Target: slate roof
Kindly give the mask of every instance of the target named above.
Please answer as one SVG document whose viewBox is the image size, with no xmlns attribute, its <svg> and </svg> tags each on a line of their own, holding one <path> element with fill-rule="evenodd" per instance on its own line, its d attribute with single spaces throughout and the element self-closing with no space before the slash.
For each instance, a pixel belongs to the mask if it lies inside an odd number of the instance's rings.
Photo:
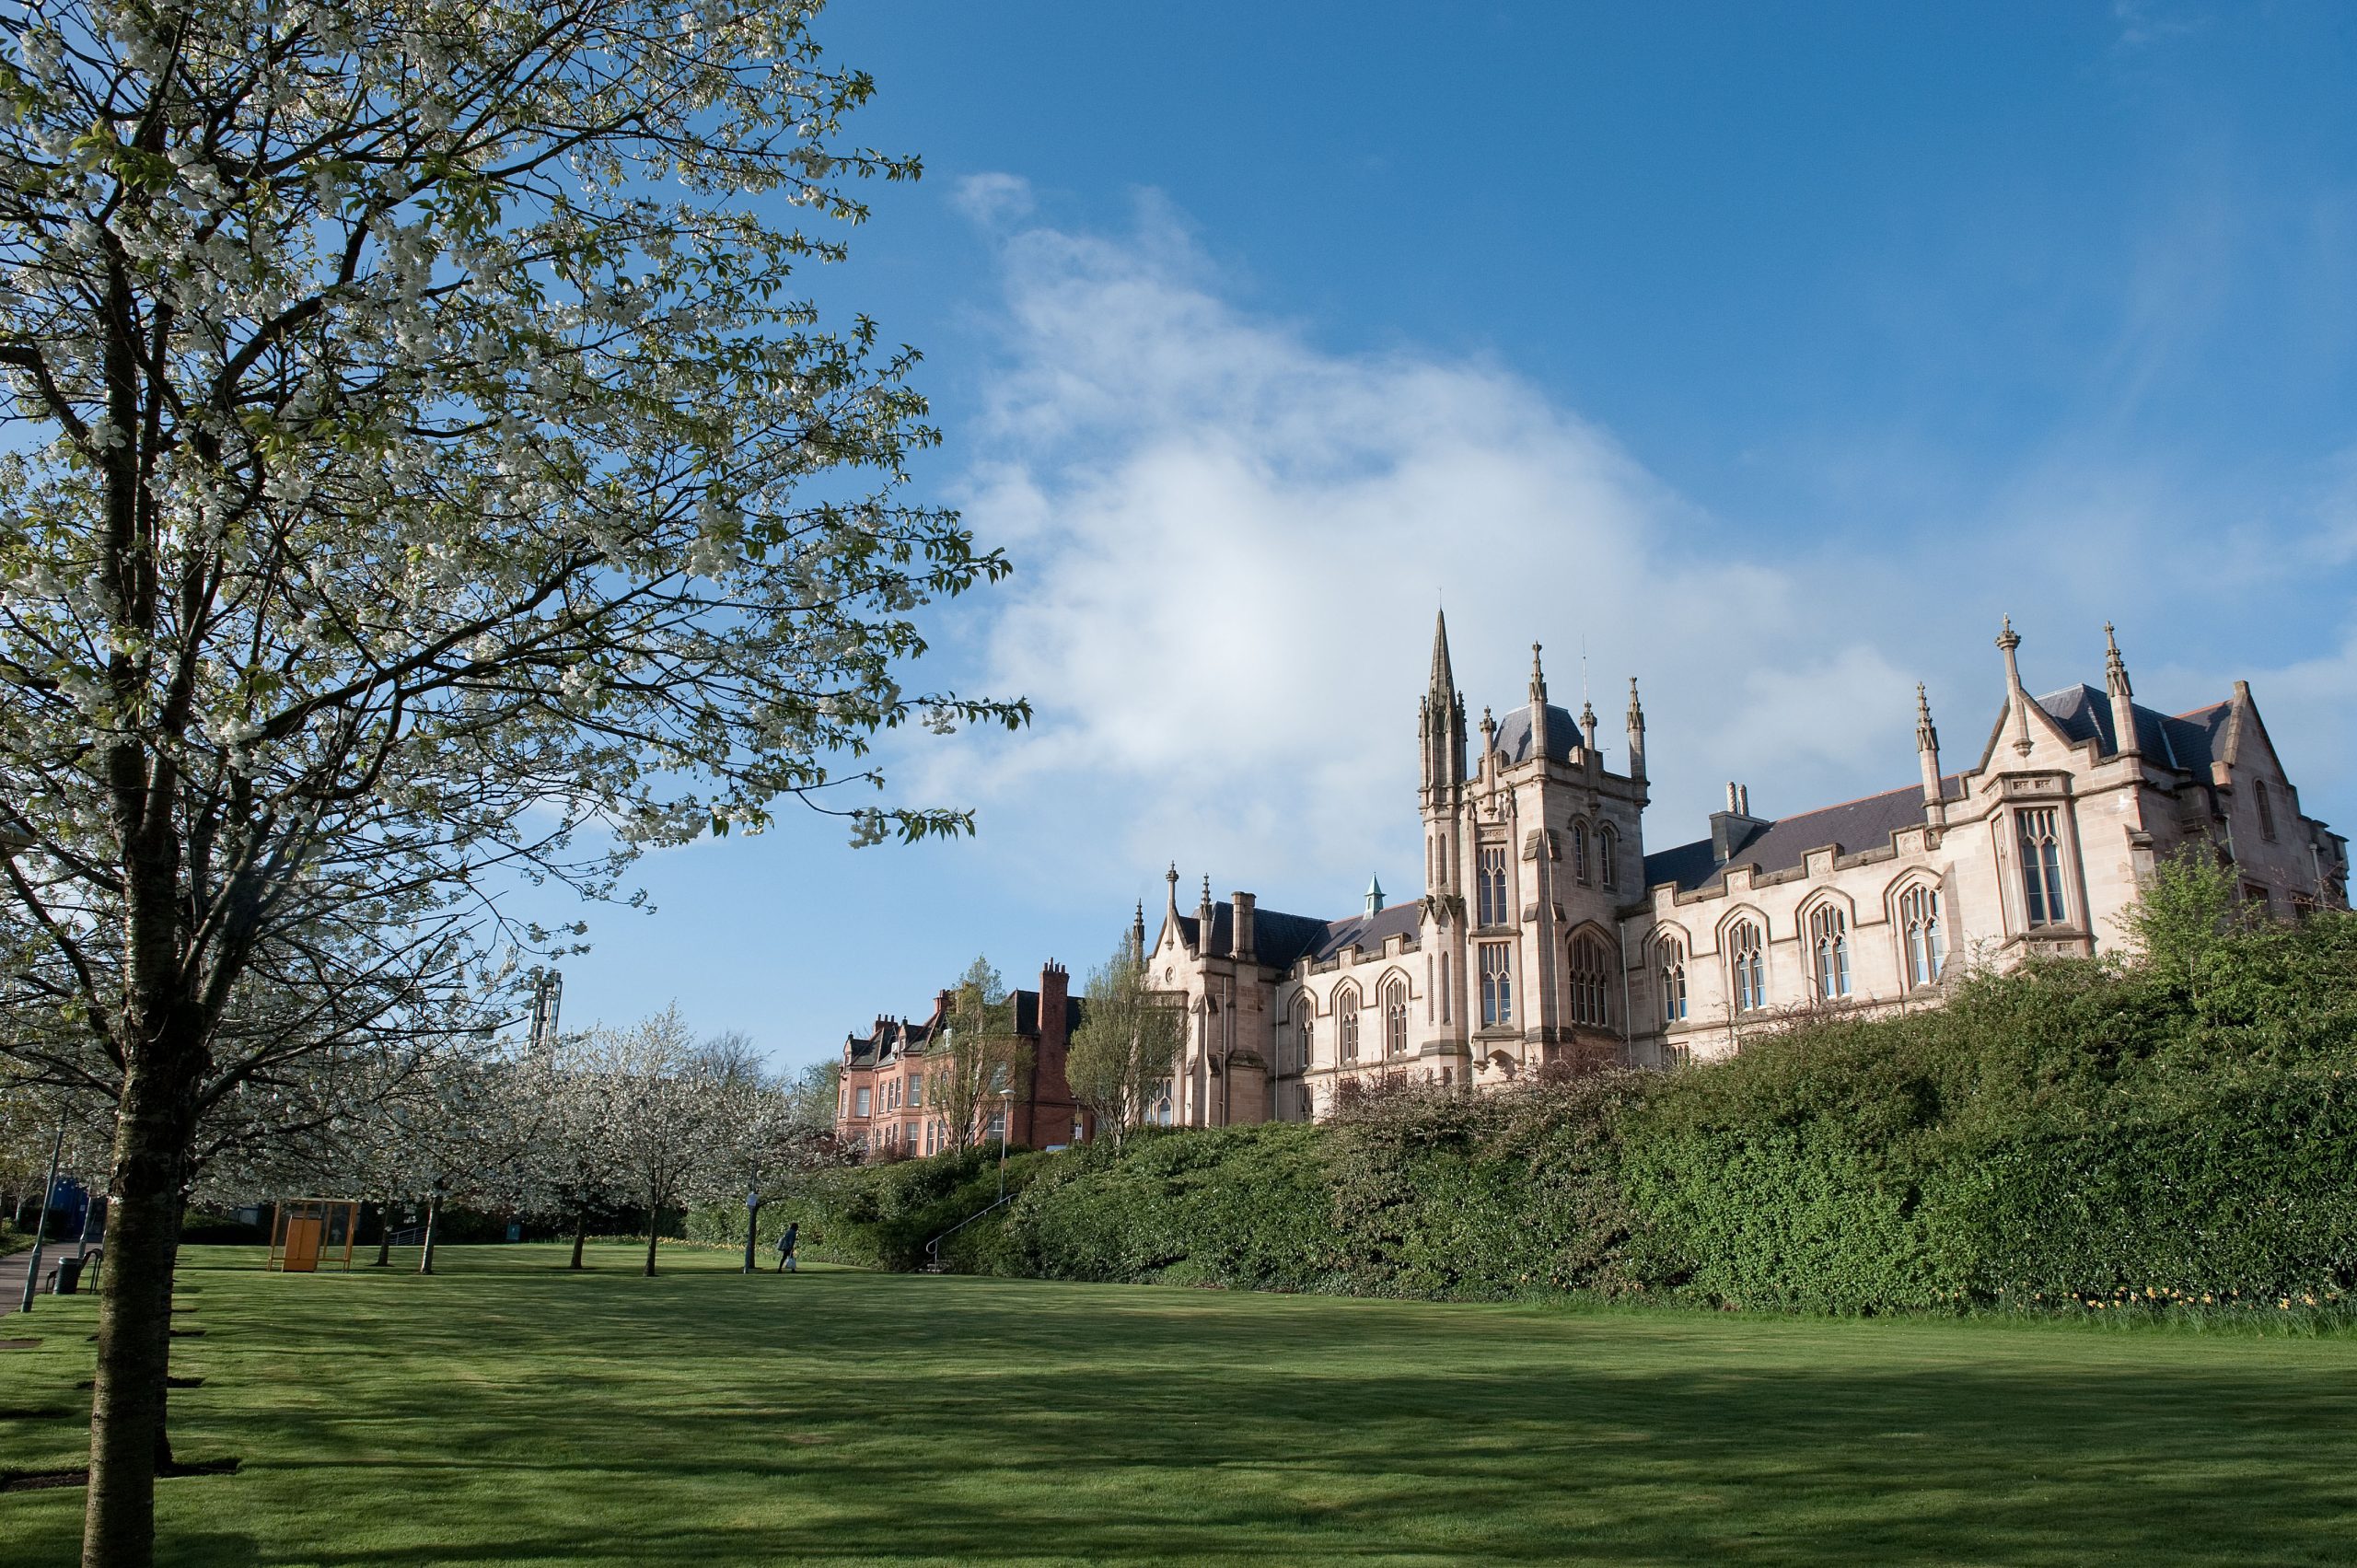
<svg viewBox="0 0 2357 1568">
<path fill-rule="evenodd" d="M 2165 715 L 2138 704 L 2132 708 L 2139 749 L 2146 758 L 2186 772 L 2205 772 L 2218 755 L 2232 712 L 2232 702 L 2222 702 L 2179 715 Z M 2103 756 L 2118 751 L 2109 694 L 2090 685 L 2083 684 L 2037 698 L 2039 707 L 2050 715 L 2074 742 L 2096 739 Z"/>
<path fill-rule="evenodd" d="M 1527 704 L 1509 711 L 1499 723 L 1495 745 L 1510 766 L 1530 760 L 1531 743 L 1530 709 Z M 1548 752 L 1551 761 L 1567 761 L 1581 735 L 1576 718 L 1562 708 L 1548 706 Z"/>
<path fill-rule="evenodd" d="M 1920 785 L 1912 785 L 1770 822 L 1736 845 L 1724 863 L 1716 858 L 1713 840 L 1706 839 L 1646 855 L 1644 863 L 1646 887 L 1673 882 L 1680 890 L 1691 890 L 1719 879 L 1726 865 L 1751 865 L 1761 875 L 1799 868 L 1810 851 L 1830 846 L 1842 855 L 1887 845 L 1894 831 L 1922 823 L 1922 796 Z M 1961 798 L 1961 775 L 1950 775 L 1942 781 L 1945 798 Z"/>
<path fill-rule="evenodd" d="M 1363 914 L 1328 922 L 1266 909 L 1255 910 L 1254 952 L 1259 964 L 1281 970 L 1289 970 L 1304 956 L 1321 962 L 1354 944 L 1372 953 L 1392 934 L 1413 937 L 1419 927 L 1419 905 L 1412 902 L 1391 906 L 1371 917 Z M 1213 905 L 1211 952 L 1225 955 L 1232 947 L 1233 902 L 1223 900 Z M 1178 922 L 1182 939 L 1201 951 L 1198 916 L 1179 915 Z"/>
</svg>

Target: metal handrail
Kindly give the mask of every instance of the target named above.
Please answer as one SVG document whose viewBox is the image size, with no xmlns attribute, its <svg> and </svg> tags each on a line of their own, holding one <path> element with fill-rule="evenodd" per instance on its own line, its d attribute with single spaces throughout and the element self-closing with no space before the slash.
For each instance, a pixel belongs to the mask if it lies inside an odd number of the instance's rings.
<svg viewBox="0 0 2357 1568">
<path fill-rule="evenodd" d="M 925 1251 L 930 1261 L 935 1264 L 939 1263 L 939 1249 L 941 1243 L 955 1234 L 1012 1201 L 1016 1194 L 1010 1193 L 1003 1196 L 935 1237 L 926 1244 Z"/>
</svg>

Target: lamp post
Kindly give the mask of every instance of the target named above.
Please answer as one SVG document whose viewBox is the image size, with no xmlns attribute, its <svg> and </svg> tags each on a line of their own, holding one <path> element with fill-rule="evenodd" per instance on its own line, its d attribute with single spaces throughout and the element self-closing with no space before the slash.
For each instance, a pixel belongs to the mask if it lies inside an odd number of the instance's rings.
<svg viewBox="0 0 2357 1568">
<path fill-rule="evenodd" d="M 1003 1203 L 1005 1194 L 1005 1169 L 1008 1135 L 1011 1130 L 1011 1089 L 1003 1088 L 999 1091 L 1002 1106 L 1000 1120 L 1000 1144 L 998 1167 L 998 1198 Z"/>
<path fill-rule="evenodd" d="M 61 1113 L 45 1185 L 42 1191 L 33 1246 L 31 1249 L 20 1305 L 20 1311 L 29 1312 L 33 1308 L 50 1206 L 57 1179 L 65 1123 L 65 1117 Z"/>
<path fill-rule="evenodd" d="M 756 1245 L 758 1211 L 761 1204 L 761 1199 L 757 1188 L 749 1189 L 747 1200 L 748 1224 L 742 1272 L 749 1274 L 756 1271 Z"/>
</svg>

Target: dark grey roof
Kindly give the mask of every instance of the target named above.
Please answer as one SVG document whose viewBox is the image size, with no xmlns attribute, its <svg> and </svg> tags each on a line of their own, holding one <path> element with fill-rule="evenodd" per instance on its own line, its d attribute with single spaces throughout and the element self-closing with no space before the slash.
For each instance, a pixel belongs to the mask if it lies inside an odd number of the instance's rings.
<svg viewBox="0 0 2357 1568">
<path fill-rule="evenodd" d="M 1255 910 L 1254 953 L 1259 964 L 1281 970 L 1289 970 L 1304 956 L 1319 962 L 1354 943 L 1369 952 L 1377 949 L 1389 935 L 1413 935 L 1419 927 L 1419 905 L 1412 902 L 1388 907 L 1371 918 L 1364 915 L 1327 921 L 1264 909 Z M 1232 947 L 1233 904 L 1227 900 L 1213 904 L 1211 953 L 1225 956 Z M 1182 939 L 1201 951 L 1198 916 L 1180 915 L 1178 922 Z"/>
<path fill-rule="evenodd" d="M 1530 761 L 1531 740 L 1531 711 L 1527 705 L 1510 711 L 1499 722 L 1495 746 L 1509 765 Z M 1548 752 L 1551 761 L 1567 761 L 1581 735 L 1576 719 L 1563 709 L 1550 704 L 1548 708 Z"/>
<path fill-rule="evenodd" d="M 2216 757 L 2232 708 L 2231 703 L 2220 703 L 2180 715 L 2165 715 L 2139 704 L 2132 707 L 2139 749 L 2145 758 L 2186 772 L 2205 772 Z M 2118 748 L 2108 692 L 2083 684 L 2037 698 L 2038 703 L 2074 742 L 2097 741 L 2101 755 L 2116 754 Z"/>
<path fill-rule="evenodd" d="M 1761 876 L 1800 867 L 1810 851 L 1829 847 L 1844 854 L 1887 846 L 1895 831 L 1923 823 L 1923 805 L 1921 786 L 1909 786 L 1771 822 L 1740 846 L 1723 863 L 1717 860 L 1713 841 L 1707 839 L 1646 855 L 1645 878 L 1648 887 L 1672 882 L 1681 890 L 1690 890 L 1719 879 L 1726 865 L 1751 865 Z M 1949 775 L 1942 781 L 1945 798 L 1961 798 L 1961 775 Z"/>
<path fill-rule="evenodd" d="M 1420 909 L 1414 902 L 1390 906 L 1371 916 L 1362 915 L 1331 922 L 1327 927 L 1324 941 L 1309 955 L 1318 962 L 1340 954 L 1342 950 L 1354 946 L 1368 953 L 1378 952 L 1387 939 L 1394 935 L 1413 937 L 1420 927 Z"/>
</svg>

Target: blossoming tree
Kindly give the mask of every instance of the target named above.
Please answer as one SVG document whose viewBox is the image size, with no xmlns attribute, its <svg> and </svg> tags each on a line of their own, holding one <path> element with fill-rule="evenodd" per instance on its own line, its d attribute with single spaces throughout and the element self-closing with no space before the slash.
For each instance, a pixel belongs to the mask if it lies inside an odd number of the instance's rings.
<svg viewBox="0 0 2357 1568">
<path fill-rule="evenodd" d="M 1023 721 L 1023 704 L 904 692 L 895 672 L 923 648 L 916 613 L 1006 570 L 948 515 L 901 500 L 903 460 L 932 439 L 909 366 L 864 318 L 834 332 L 797 289 L 797 268 L 839 258 L 861 180 L 912 178 L 917 164 L 844 144 L 840 124 L 871 87 L 819 52 L 809 0 L 28 0 L 1 17 L 0 126 L 0 836 L 8 842 L 7 1005 L 45 1011 L 41 1071 L 100 1081 L 117 1107 L 84 1549 L 88 1564 L 148 1562 L 179 1209 L 199 1122 L 241 1084 L 318 1046 L 442 1028 L 435 998 L 479 985 L 505 945 L 546 951 L 563 938 L 504 918 L 500 888 L 551 877 L 602 896 L 637 849 L 761 825 L 785 796 L 851 816 L 857 842 L 964 830 L 960 813 L 834 803 L 839 786 L 877 781 L 865 750 L 885 726 Z M 235 1031 L 241 999 L 267 989 L 272 1028 Z"/>
</svg>

